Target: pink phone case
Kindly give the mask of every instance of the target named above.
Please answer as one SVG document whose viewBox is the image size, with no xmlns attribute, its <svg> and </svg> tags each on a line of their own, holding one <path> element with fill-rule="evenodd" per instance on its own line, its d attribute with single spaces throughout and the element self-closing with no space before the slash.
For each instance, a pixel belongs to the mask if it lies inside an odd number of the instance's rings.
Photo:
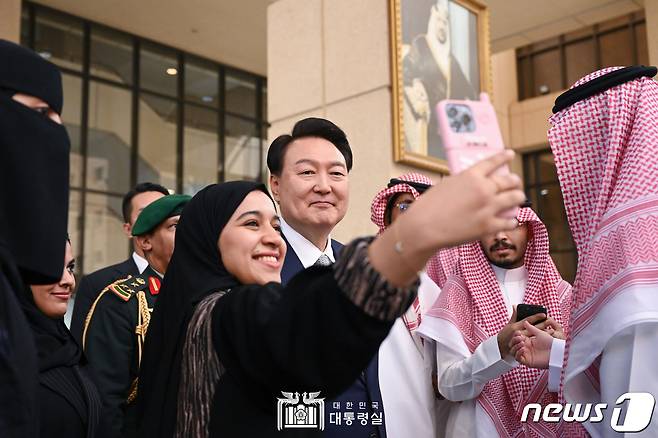
<svg viewBox="0 0 658 438">
<path fill-rule="evenodd" d="M 480 93 L 480 101 L 462 100 L 442 100 L 437 105 L 437 114 L 439 131 L 446 153 L 448 164 L 451 174 L 457 174 L 489 156 L 504 150 L 504 145 L 494 109 L 486 93 Z M 504 217 L 516 217 L 518 208 L 504 212 Z M 509 173 L 508 166 L 502 166 L 496 173 L 503 174 Z"/>
</svg>

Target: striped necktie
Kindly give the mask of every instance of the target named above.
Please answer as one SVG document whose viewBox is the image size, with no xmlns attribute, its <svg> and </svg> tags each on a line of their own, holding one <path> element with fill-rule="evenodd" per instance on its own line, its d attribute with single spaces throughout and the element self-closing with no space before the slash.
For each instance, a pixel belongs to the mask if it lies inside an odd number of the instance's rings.
<svg viewBox="0 0 658 438">
<path fill-rule="evenodd" d="M 333 264 L 331 260 L 326 254 L 322 254 L 314 264 L 313 266 L 329 266 Z"/>
</svg>

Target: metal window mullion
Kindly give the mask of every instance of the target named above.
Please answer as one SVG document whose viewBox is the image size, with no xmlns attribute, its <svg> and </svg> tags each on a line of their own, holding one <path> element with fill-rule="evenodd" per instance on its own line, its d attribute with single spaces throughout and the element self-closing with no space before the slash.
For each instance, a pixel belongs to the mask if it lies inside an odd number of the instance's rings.
<svg viewBox="0 0 658 438">
<path fill-rule="evenodd" d="M 225 149 L 226 145 L 225 138 L 226 118 L 225 93 L 225 69 L 220 65 L 218 79 L 219 82 L 218 87 L 219 103 L 218 120 L 218 140 L 219 144 L 218 165 L 218 178 L 219 182 L 224 182 L 226 177 Z"/>
<path fill-rule="evenodd" d="M 184 134 L 184 80 L 185 76 L 184 65 L 184 57 L 183 53 L 179 51 L 178 54 L 178 71 L 179 73 L 177 77 L 177 106 L 178 110 L 177 119 L 177 126 L 176 153 L 177 157 L 176 164 L 176 193 L 183 193 L 183 186 Z"/>
<path fill-rule="evenodd" d="M 263 115 L 263 91 L 262 93 L 263 85 L 263 81 L 260 77 L 256 79 L 256 133 L 258 137 L 259 145 L 259 161 L 258 180 L 265 183 L 265 176 L 263 170 L 264 147 L 263 134 L 262 113 Z"/>
<path fill-rule="evenodd" d="M 36 8 L 35 4 L 30 2 L 31 3 L 27 3 L 28 15 L 28 27 L 29 25 L 28 34 L 28 43 L 29 47 L 33 50 L 35 49 L 36 29 Z"/>
<path fill-rule="evenodd" d="M 88 162 L 89 108 L 89 100 L 90 96 L 89 89 L 90 85 L 89 81 L 90 61 L 90 24 L 84 20 L 83 25 L 83 58 L 82 81 L 81 106 L 80 135 L 80 147 L 82 158 L 82 179 L 81 202 L 81 221 L 80 226 L 81 230 L 80 239 L 81 256 L 79 261 L 80 267 L 80 272 L 84 274 L 85 252 L 86 218 L 87 184 Z"/>
</svg>

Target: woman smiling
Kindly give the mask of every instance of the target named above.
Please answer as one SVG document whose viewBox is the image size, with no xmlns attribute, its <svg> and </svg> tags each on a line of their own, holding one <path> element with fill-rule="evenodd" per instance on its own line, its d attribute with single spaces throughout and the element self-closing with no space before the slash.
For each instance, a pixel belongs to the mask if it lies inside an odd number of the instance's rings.
<svg viewBox="0 0 658 438">
<path fill-rule="evenodd" d="M 516 223 L 496 215 L 524 200 L 517 176 L 496 176 L 494 170 L 511 159 L 512 154 L 500 154 L 433 188 L 410 207 L 409 211 L 377 238 L 359 238 L 347 245 L 333 266 L 312 266 L 294 277 L 284 288 L 280 283 L 280 272 L 287 248 L 278 230 L 279 221 L 273 201 L 262 184 L 238 181 L 206 187 L 187 204 L 178 223 L 175 248 L 151 321 L 140 373 L 139 405 L 142 434 L 147 437 L 268 436 L 317 436 L 319 429 L 277 429 L 276 407 L 282 391 L 301 394 L 320 391 L 320 397 L 332 397 L 351 384 L 378 349 L 397 317 L 404 313 L 414 299 L 417 288 L 417 273 L 438 248 L 469 240 L 496 229 L 510 229 Z"/>
</svg>

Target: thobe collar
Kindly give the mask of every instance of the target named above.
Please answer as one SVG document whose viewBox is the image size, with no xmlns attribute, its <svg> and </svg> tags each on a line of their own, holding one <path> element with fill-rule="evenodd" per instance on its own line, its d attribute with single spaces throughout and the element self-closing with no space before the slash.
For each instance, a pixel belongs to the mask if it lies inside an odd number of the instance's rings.
<svg viewBox="0 0 658 438">
<path fill-rule="evenodd" d="M 326 245 L 324 251 L 319 250 L 315 245 L 295 230 L 282 218 L 280 218 L 281 231 L 299 259 L 304 268 L 308 268 L 314 264 L 323 253 L 335 264 L 335 259 L 331 243 L 331 236 L 328 236 Z"/>
<path fill-rule="evenodd" d="M 525 265 L 517 268 L 508 269 L 499 267 L 495 265 L 491 264 L 491 266 L 499 283 L 506 283 L 519 282 L 526 281 L 528 276 L 527 270 Z"/>
<path fill-rule="evenodd" d="M 142 274 L 146 269 L 149 265 L 147 260 L 138 254 L 134 251 L 133 250 L 132 257 L 137 267 L 140 274 Z"/>
</svg>

